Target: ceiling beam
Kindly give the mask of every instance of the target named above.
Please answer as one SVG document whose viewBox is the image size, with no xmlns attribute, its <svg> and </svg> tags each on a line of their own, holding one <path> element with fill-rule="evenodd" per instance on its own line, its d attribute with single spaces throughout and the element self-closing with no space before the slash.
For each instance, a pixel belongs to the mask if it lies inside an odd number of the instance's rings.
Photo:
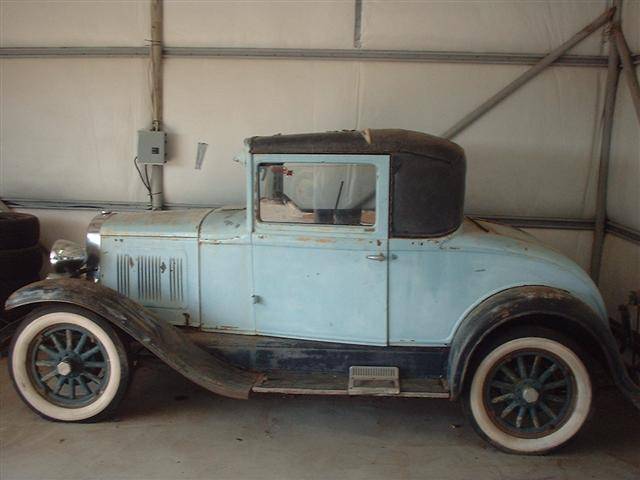
<svg viewBox="0 0 640 480">
<path fill-rule="evenodd" d="M 332 49 L 292 49 L 270 48 L 220 47 L 177 47 L 163 46 L 163 56 L 177 58 L 191 57 L 214 58 L 286 59 L 319 60 L 389 61 L 427 63 L 452 63 L 502 65 L 534 65 L 544 58 L 545 54 L 523 53 L 489 53 L 405 50 Z M 80 58 L 84 57 L 99 58 L 132 58 L 149 56 L 149 47 L 0 47 L 0 58 Z M 554 66 L 575 66 L 607 68 L 607 55 L 563 55 L 554 62 Z M 635 65 L 640 64 L 640 54 L 632 55 L 632 60 Z"/>
</svg>

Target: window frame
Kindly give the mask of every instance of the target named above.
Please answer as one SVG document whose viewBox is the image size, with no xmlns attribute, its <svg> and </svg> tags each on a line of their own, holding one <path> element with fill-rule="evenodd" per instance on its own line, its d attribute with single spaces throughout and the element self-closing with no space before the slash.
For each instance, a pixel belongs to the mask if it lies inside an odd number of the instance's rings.
<svg viewBox="0 0 640 480">
<path fill-rule="evenodd" d="M 321 154 L 255 154 L 253 158 L 251 169 L 251 191 L 253 231 L 269 233 L 303 232 L 311 234 L 340 236 L 345 235 L 357 236 L 362 235 L 388 238 L 389 208 L 390 155 Z M 278 164 L 282 163 L 314 164 L 346 164 L 371 165 L 376 168 L 376 176 L 375 223 L 371 225 L 345 225 L 287 222 L 272 222 L 260 220 L 259 175 L 259 169 L 262 164 Z"/>
</svg>

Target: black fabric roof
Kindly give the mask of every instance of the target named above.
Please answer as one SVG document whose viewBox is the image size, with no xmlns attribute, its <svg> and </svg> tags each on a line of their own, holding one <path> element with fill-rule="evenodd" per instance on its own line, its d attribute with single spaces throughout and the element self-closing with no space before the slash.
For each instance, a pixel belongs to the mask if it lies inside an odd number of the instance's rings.
<svg viewBox="0 0 640 480">
<path fill-rule="evenodd" d="M 464 150 L 458 145 L 446 139 L 419 132 L 399 129 L 367 129 L 360 131 L 350 130 L 321 133 L 296 134 L 265 136 L 258 136 L 247 139 L 252 154 L 293 154 L 297 153 L 314 154 L 389 154 L 408 153 L 423 156 L 453 164 L 464 162 Z"/>
</svg>

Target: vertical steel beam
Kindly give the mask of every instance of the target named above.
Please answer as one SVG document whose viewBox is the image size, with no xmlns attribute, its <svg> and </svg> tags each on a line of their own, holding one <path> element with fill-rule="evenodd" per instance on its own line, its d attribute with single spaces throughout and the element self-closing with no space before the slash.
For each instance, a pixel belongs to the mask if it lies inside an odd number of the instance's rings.
<svg viewBox="0 0 640 480">
<path fill-rule="evenodd" d="M 611 140 L 618 84 L 620 71 L 619 66 L 619 56 L 612 28 L 610 33 L 609 44 L 608 69 L 605 90 L 605 100 L 603 118 L 603 127 L 600 148 L 600 157 L 596 198 L 596 210 L 595 227 L 592 248 L 590 270 L 591 277 L 596 284 L 599 282 L 606 225 L 607 193 L 611 145 Z M 617 7 L 613 22 L 614 26 L 619 21 L 620 15 L 621 0 L 616 0 L 613 4 Z"/>
<path fill-rule="evenodd" d="M 152 87 L 151 91 L 152 101 L 152 129 L 157 131 L 162 129 L 163 115 L 163 89 L 162 66 L 163 30 L 163 9 L 162 0 L 151 0 L 150 8 L 151 18 L 151 39 L 150 58 L 152 70 Z M 152 165 L 151 174 L 151 198 L 153 210 L 161 210 L 164 204 L 163 187 L 163 165 Z"/>
<path fill-rule="evenodd" d="M 442 134 L 442 136 L 449 139 L 453 138 L 511 94 L 537 75 L 568 51 L 590 35 L 609 21 L 617 8 L 613 7 L 607 10 L 596 19 L 577 33 L 567 41 L 552 51 L 531 68 L 522 74 L 512 82 L 483 103 Z"/>
<path fill-rule="evenodd" d="M 638 122 L 640 122 L 640 87 L 631 56 L 629 48 L 623 33 L 619 25 L 616 26 L 614 33 L 617 49 L 623 66 L 623 70 L 634 106 Z"/>
<path fill-rule="evenodd" d="M 362 4 L 363 0 L 354 0 L 355 5 L 354 36 L 354 48 L 361 48 L 362 21 Z"/>
</svg>

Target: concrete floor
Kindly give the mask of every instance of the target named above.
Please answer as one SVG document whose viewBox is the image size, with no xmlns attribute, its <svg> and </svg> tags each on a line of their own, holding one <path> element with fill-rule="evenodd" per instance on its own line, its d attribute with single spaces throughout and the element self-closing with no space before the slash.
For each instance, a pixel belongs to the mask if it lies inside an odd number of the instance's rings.
<svg viewBox="0 0 640 480">
<path fill-rule="evenodd" d="M 136 373 L 133 384 L 116 420 L 94 425 L 73 425 L 47 422 L 32 413 L 18 398 L 9 381 L 5 360 L 0 361 L 0 476 L 1 480 L 20 479 L 222 479 L 377 479 L 427 478 L 432 479 L 640 479 L 640 414 L 612 388 L 598 392 L 596 415 L 576 440 L 559 453 L 545 457 L 526 457 L 502 454 L 485 445 L 464 421 L 458 405 L 442 400 L 371 398 L 257 396 L 249 401 L 237 401 L 215 396 L 190 383 L 156 360 L 144 359 Z"/>
</svg>

